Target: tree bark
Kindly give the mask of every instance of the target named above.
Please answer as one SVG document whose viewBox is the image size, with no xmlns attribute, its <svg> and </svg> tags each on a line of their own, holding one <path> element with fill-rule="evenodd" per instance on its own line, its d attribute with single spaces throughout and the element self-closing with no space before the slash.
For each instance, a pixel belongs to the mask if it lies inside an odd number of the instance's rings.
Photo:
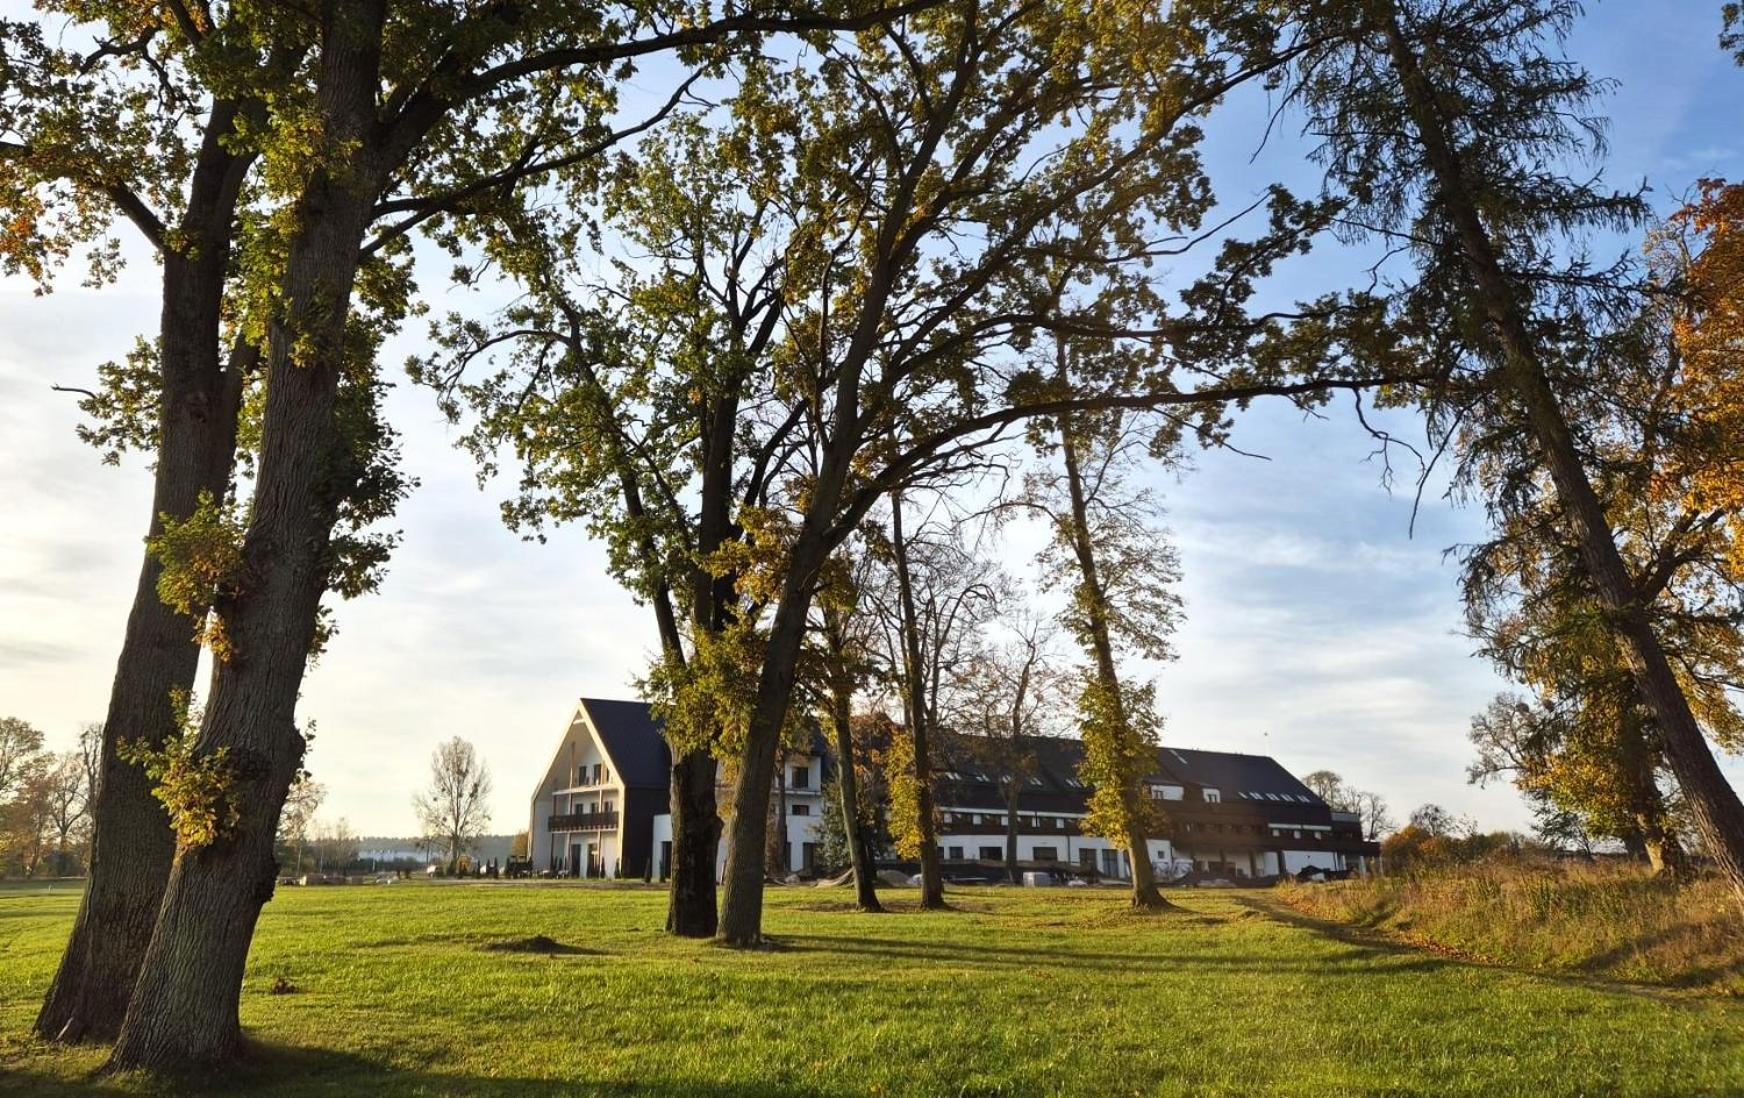
<svg viewBox="0 0 1744 1098">
<path fill-rule="evenodd" d="M 735 779 L 734 804 L 717 939 L 728 946 L 750 947 L 761 943 L 761 904 L 765 881 L 764 847 L 774 762 L 793 689 L 812 588 L 829 546 L 815 525 L 823 521 L 808 515 L 807 523 L 794 546 L 766 645 L 752 717 Z M 833 508 L 828 501 L 821 511 L 827 515 Z"/>
<path fill-rule="evenodd" d="M 1654 753 L 1648 742 L 1648 717 L 1636 706 L 1637 697 L 1624 705 L 1620 735 L 1620 767 L 1635 825 L 1631 852 L 1647 862 L 1655 874 L 1664 874 L 1675 879 L 1688 876 L 1689 866 L 1656 780 Z"/>
<path fill-rule="evenodd" d="M 903 501 L 901 495 L 892 496 L 892 545 L 896 568 L 901 609 L 906 684 L 909 697 L 910 732 L 913 744 L 917 810 L 916 826 L 920 836 L 921 891 L 920 906 L 926 909 L 944 908 L 945 903 L 934 822 L 935 807 L 930 762 L 929 725 L 931 714 L 928 703 L 918 621 L 909 568 L 907 546 L 902 524 Z"/>
<path fill-rule="evenodd" d="M 1096 677 L 1112 703 L 1116 726 L 1125 733 L 1130 727 L 1113 648 L 1106 594 L 1103 588 L 1088 523 L 1088 504 L 1083 484 L 1075 438 L 1069 425 L 1062 420 L 1059 431 L 1072 511 L 1072 542 L 1085 592 L 1084 611 L 1089 628 Z M 1143 774 L 1128 775 L 1119 789 L 1126 826 L 1124 840 L 1131 868 L 1131 906 L 1143 910 L 1162 910 L 1171 906 L 1157 888 L 1142 822 L 1149 808 L 1140 785 Z"/>
<path fill-rule="evenodd" d="M 721 828 L 716 801 L 716 761 L 707 747 L 680 755 L 673 764 L 671 785 L 673 832 L 671 877 L 666 931 L 682 937 L 703 938 L 714 936 L 718 925 L 715 878 L 718 846 Z"/>
<path fill-rule="evenodd" d="M 1007 785 L 1005 852 L 1005 861 L 1009 879 L 1012 884 L 1021 884 L 1021 876 L 1018 865 L 1018 807 L 1021 788 L 1020 779 L 1014 774 Z"/>
<path fill-rule="evenodd" d="M 339 376 L 347 356 L 347 319 L 360 250 L 384 171 L 372 148 L 385 0 L 356 0 L 326 8 L 316 100 L 329 152 L 300 197 L 280 296 L 282 310 L 269 327 L 267 396 L 253 510 L 243 545 L 243 575 L 237 592 L 218 601 L 234 654 L 215 665 L 210 697 L 194 750 L 205 761 L 224 749 L 233 768 L 236 820 L 208 845 L 178 848 L 157 920 L 107 1069 L 173 1070 L 225 1060 L 238 1052 L 241 1036 L 237 1008 L 247 955 L 260 909 L 272 894 L 276 867 L 273 844 L 279 813 L 301 759 L 304 743 L 294 727 L 295 708 L 331 566 L 328 552 L 338 508 L 356 470 L 336 417 Z"/>
<path fill-rule="evenodd" d="M 843 824 L 850 856 L 856 896 L 856 907 L 863 912 L 875 913 L 884 911 L 876 893 L 873 870 L 860 827 L 858 778 L 852 739 L 852 685 L 839 673 L 831 685 L 831 713 L 839 765 L 838 786 Z"/>
<path fill-rule="evenodd" d="M 141 565 L 103 727 L 88 879 L 70 938 L 33 1028 L 42 1038 L 61 1041 L 110 1040 L 119 1031 L 171 866 L 175 844 L 164 813 L 142 768 L 120 760 L 117 747 L 124 742 L 159 748 L 178 731 L 170 695 L 191 692 L 200 654 L 194 638 L 197 622 L 162 603 L 156 588 L 162 566 L 147 552 Z M 233 236 L 236 200 L 254 155 L 227 151 L 240 110 L 236 103 L 216 102 L 208 119 L 180 228 L 186 242 L 162 252 L 159 434 L 148 537 L 161 535 L 164 516 L 183 521 L 195 511 L 204 493 L 219 501 L 227 496 L 234 459 L 238 413 L 244 380 L 256 357 L 252 348 L 240 346 L 226 364 L 220 348 L 222 302 Z"/>
<path fill-rule="evenodd" d="M 1467 265 L 1503 359 L 1502 375 L 1522 404 L 1556 490 L 1578 538 L 1582 556 L 1642 694 L 1658 725 L 1665 755 L 1682 788 L 1691 816 L 1739 905 L 1744 910 L 1744 805 L 1724 777 L 1692 712 L 1619 551 L 1610 523 L 1579 459 L 1565 415 L 1551 387 L 1520 307 L 1468 186 L 1463 165 L 1448 136 L 1431 87 L 1401 29 L 1393 0 L 1367 0 L 1368 17 L 1382 32 L 1445 211 L 1458 232 Z"/>
</svg>

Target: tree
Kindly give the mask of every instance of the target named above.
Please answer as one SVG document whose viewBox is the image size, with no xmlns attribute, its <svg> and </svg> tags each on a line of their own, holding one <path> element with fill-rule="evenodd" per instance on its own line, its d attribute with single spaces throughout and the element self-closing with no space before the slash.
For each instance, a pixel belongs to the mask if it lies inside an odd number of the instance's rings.
<svg viewBox="0 0 1744 1098">
<path fill-rule="evenodd" d="M 511 843 L 509 857 L 519 859 L 528 859 L 530 849 L 530 835 L 528 831 L 524 830 L 515 833 Z"/>
<path fill-rule="evenodd" d="M 1018 866 L 1018 807 L 1038 767 L 1033 740 L 1053 732 L 1062 677 L 1054 664 L 1051 635 L 1043 619 L 1019 613 L 1007 618 L 1013 638 L 1001 646 L 986 645 L 973 652 L 961 673 L 961 693 L 951 712 L 954 745 L 994 775 L 1006 807 L 1005 862 L 1011 883 L 1022 883 Z"/>
<path fill-rule="evenodd" d="M 336 821 L 317 823 L 314 828 L 314 839 L 317 873 L 343 872 L 357 861 L 358 849 L 358 837 L 350 828 L 347 820 L 342 817 Z M 452 841 L 452 833 L 447 837 Z M 488 783 L 485 792 L 488 794 Z"/>
<path fill-rule="evenodd" d="M 1744 427 L 1744 368 L 1737 349 L 1744 333 L 1744 203 L 1744 185 L 1704 179 L 1696 197 L 1670 217 L 1667 227 L 1650 245 L 1679 293 L 1670 331 L 1678 357 L 1668 413 L 1682 416 L 1683 431 L 1665 457 L 1672 474 L 1662 478 L 1656 487 L 1673 492 L 1687 511 L 1722 516 L 1728 528 L 1726 565 L 1731 579 L 1744 578 L 1744 461 L 1736 441 Z"/>
<path fill-rule="evenodd" d="M 1459 820 L 1449 811 L 1434 803 L 1427 803 L 1420 806 L 1411 813 L 1408 826 L 1434 837 L 1451 836 L 1459 825 Z"/>
<path fill-rule="evenodd" d="M 1257 280 L 1300 244 L 1301 224 L 1322 214 L 1275 191 L 1274 222 L 1262 239 L 1229 248 L 1187 300 L 1207 315 L 1166 326 L 1161 298 L 1121 293 L 1131 306 L 1117 309 L 1093 289 L 1191 245 L 1210 198 L 1190 150 L 1200 133 L 1188 120 L 1279 60 L 1257 57 L 1179 7 L 1158 18 L 1154 4 L 1045 5 L 1004 14 L 965 2 L 803 58 L 757 96 L 781 109 L 770 128 L 792 137 L 802 172 L 764 181 L 758 193 L 783 196 L 797 225 L 785 248 L 808 278 L 784 303 L 782 353 L 773 360 L 787 398 L 771 418 L 791 415 L 806 427 L 778 521 L 768 523 L 780 565 L 768 587 L 766 638 L 748 730 L 734 770 L 737 792 L 718 938 L 745 946 L 760 939 L 764 812 L 770 776 L 793 694 L 795 664 L 822 567 L 881 501 L 955 468 L 985 464 L 978 454 L 1026 419 L 1116 407 L 1178 409 L 1211 439 L 1221 435 L 1223 402 L 1269 395 L 1301 398 L 1375 381 L 1353 373 L 1308 377 L 1274 372 L 1275 359 L 1226 374 L 1219 367 L 1283 321 L 1259 321 L 1243 311 Z M 1138 384 L 1073 392 L 1012 362 L 1009 352 L 1054 329 L 1112 343 L 1195 336 L 1194 354 L 1154 358 Z M 1070 299 L 1036 292 L 1040 267 L 1056 275 L 1045 284 L 1088 288 Z"/>
<path fill-rule="evenodd" d="M 243 756 L 250 764 L 213 783 L 234 798 L 223 839 L 179 850 L 110 1063 L 117 1069 L 158 1068 L 229 1058 L 238 1046 L 237 1000 L 248 947 L 261 905 L 270 894 L 277 815 L 303 755 L 293 715 L 303 670 L 323 633 L 322 598 L 330 586 L 355 595 L 375 582 L 388 547 L 356 533 L 390 512 L 406 486 L 393 472 L 393 437 L 380 417 L 373 357 L 380 340 L 403 317 L 410 302 L 408 233 L 422 229 L 453 248 L 469 240 L 470 215 L 516 201 L 528 179 L 597 168 L 598 156 L 621 136 L 608 126 L 616 84 L 636 59 L 675 51 L 706 66 L 713 46 L 767 30 L 864 26 L 884 14 L 762 10 L 699 22 L 662 4 L 624 4 L 581 20 L 566 6 L 519 1 L 463 7 L 406 0 L 322 1 L 313 12 L 284 13 L 290 25 L 313 35 L 298 93 L 273 101 L 264 130 L 264 183 L 278 211 L 251 262 L 255 288 L 272 304 L 260 321 L 265 394 L 252 506 L 226 523 L 209 520 L 220 559 L 211 627 L 233 658 L 219 660 L 189 763 L 212 772 Z"/>
<path fill-rule="evenodd" d="M 55 876 L 68 876 L 72 870 L 71 840 L 75 832 L 85 820 L 91 808 L 90 792 L 83 756 L 78 751 L 55 754 L 41 773 L 41 794 L 44 820 L 52 837 L 50 841 L 55 855 Z"/>
<path fill-rule="evenodd" d="M 425 834 L 438 838 L 446 852 L 448 873 L 456 873 L 461 857 L 486 830 L 490 817 L 487 803 L 492 791 L 489 770 L 467 740 L 455 737 L 438 746 L 432 755 L 430 786 L 414 798 L 414 806 Z"/>
<path fill-rule="evenodd" d="M 8 800 L 17 792 L 32 769 L 38 764 L 44 741 L 43 733 L 18 717 L 0 718 L 0 803 Z"/>
<path fill-rule="evenodd" d="M 283 93 L 306 44 L 295 20 L 255 5 L 220 5 L 200 18 L 157 18 L 127 6 L 45 2 L 41 21 L 0 23 L 0 68 L 8 88 L 0 107 L 0 264 L 48 286 L 56 268 L 78 247 L 89 244 L 93 282 L 108 281 L 117 265 L 112 223 L 126 220 L 155 252 L 162 268 L 159 330 L 123 361 L 100 368 L 102 387 L 80 403 L 98 422 L 80 432 L 113 462 L 127 449 L 152 454 L 154 482 L 148 538 L 192 517 L 203 499 L 223 500 L 230 489 L 238 411 L 258 356 L 226 291 L 236 274 L 232 255 L 270 96 Z M 199 650 L 191 641 L 206 606 L 171 606 L 159 598 L 162 562 L 145 553 L 111 689 L 97 784 L 91 873 L 71 937 L 35 1028 L 48 1039 L 110 1038 L 117 1034 L 175 850 L 173 835 L 142 773 L 119 758 L 118 746 L 126 741 L 161 748 L 177 731 L 169 696 L 192 688 Z M 43 32 L 49 13 L 69 16 L 95 45 L 81 55 Z"/>
<path fill-rule="evenodd" d="M 1348 787 L 1341 776 L 1331 770 L 1317 770 L 1306 775 L 1301 779 L 1303 784 L 1335 810 L 1346 811 L 1356 811 L 1356 799 L 1359 795 L 1356 791 Z"/>
<path fill-rule="evenodd" d="M 1138 438 L 1125 418 L 1114 413 L 1100 418 L 1062 417 L 1054 426 L 1063 476 L 1037 482 L 1033 497 L 1051 522 L 1053 538 L 1046 561 L 1065 567 L 1050 568 L 1051 584 L 1066 586 L 1071 596 L 1062 621 L 1089 657 L 1079 696 L 1080 733 L 1085 748 L 1079 776 L 1092 788 L 1085 827 L 1126 849 L 1132 869 L 1132 905 L 1147 911 L 1169 907 L 1157 888 L 1147 838 L 1161 828 L 1160 811 L 1148 794 L 1146 779 L 1156 771 L 1161 722 L 1155 713 L 1154 685 L 1123 682 L 1115 646 L 1118 642 L 1150 661 L 1173 658 L 1170 637 L 1180 617 L 1180 600 L 1171 587 L 1179 578 L 1178 557 L 1157 522 L 1158 512 L 1149 492 L 1130 487 L 1132 452 Z M 1059 372 L 1068 375 L 1068 348 L 1057 343 Z"/>
<path fill-rule="evenodd" d="M 1358 792 L 1356 796 L 1356 811 L 1360 817 L 1365 837 L 1370 841 L 1377 841 L 1386 833 L 1394 828 L 1395 824 L 1390 816 L 1387 801 L 1378 794 L 1370 792 Z"/>
<path fill-rule="evenodd" d="M 278 827 L 278 843 L 290 851 L 292 874 L 300 874 L 303 870 L 305 845 L 309 836 L 310 827 L 326 796 L 326 787 L 314 781 L 306 770 L 299 773 L 287 794 Z"/>
<path fill-rule="evenodd" d="M 1596 129 L 1585 112 L 1597 88 L 1585 72 L 1546 51 L 1546 40 L 1561 37 L 1579 9 L 1571 0 L 1476 0 L 1456 5 L 1378 0 L 1328 0 L 1294 9 L 1295 31 L 1322 44 L 1301 56 L 1296 93 L 1321 144 L 1330 188 L 1348 200 L 1351 232 L 1407 242 L 1419 276 L 1399 293 L 1394 312 L 1439 362 L 1447 381 L 1429 388 L 1424 401 L 1434 415 L 1481 427 L 1480 438 L 1512 430 L 1530 447 L 1576 541 L 1584 571 L 1655 723 L 1697 829 L 1744 908 L 1744 806 L 1720 772 L 1657 629 L 1639 595 L 1570 423 L 1566 400 L 1583 389 L 1576 360 L 1572 377 L 1559 353 L 1560 318 L 1588 315 L 1616 296 L 1622 272 L 1589 268 L 1578 241 L 1585 230 L 1638 223 L 1645 208 L 1637 195 L 1604 193 L 1591 178 L 1569 178 L 1557 166 L 1591 149 Z"/>
<path fill-rule="evenodd" d="M 905 497 L 900 492 L 891 497 L 891 517 L 887 550 L 892 591 L 884 610 L 890 666 L 901 668 L 899 682 L 907 746 L 890 756 L 897 765 L 889 780 L 892 793 L 892 827 L 898 851 L 921 862 L 921 907 L 934 909 L 945 905 L 936 836 L 938 821 L 933 773 L 934 756 L 943 749 L 942 717 L 951 708 L 946 693 L 959 677 L 962 663 L 971 650 L 973 636 L 997 613 L 1001 579 L 993 565 L 976 559 L 963 545 L 960 524 L 947 520 L 911 533 L 904 530 Z"/>
<path fill-rule="evenodd" d="M 1626 675 L 1612 678 L 1623 690 L 1620 708 L 1610 704 L 1543 702 L 1534 706 L 1516 695 L 1501 695 L 1483 712 L 1473 718 L 1470 737 L 1479 754 L 1469 773 L 1474 783 L 1505 775 L 1532 803 L 1541 836 L 1568 839 L 1577 829 L 1582 837 L 1619 839 L 1630 852 L 1650 863 L 1655 872 L 1683 873 L 1688 868 L 1670 809 L 1660 790 L 1646 730 L 1650 722 Z"/>
<path fill-rule="evenodd" d="M 849 865 L 853 872 L 857 909 L 871 914 L 884 910 L 876 894 L 876 853 L 879 824 L 870 752 L 855 741 L 853 700 L 858 689 L 878 671 L 873 658 L 878 621 L 870 606 L 873 556 L 869 553 L 838 552 L 818 595 L 810 660 L 826 721 L 831 728 L 836 770 L 825 791 L 826 816 L 819 833 L 819 854 L 827 866 Z"/>
</svg>

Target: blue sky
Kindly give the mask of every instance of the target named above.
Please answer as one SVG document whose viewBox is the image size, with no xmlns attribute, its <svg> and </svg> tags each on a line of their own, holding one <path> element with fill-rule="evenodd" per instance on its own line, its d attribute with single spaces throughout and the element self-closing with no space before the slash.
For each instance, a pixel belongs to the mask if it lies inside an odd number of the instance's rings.
<svg viewBox="0 0 1744 1098">
<path fill-rule="evenodd" d="M 1526 813 L 1511 790 L 1467 786 L 1467 721 L 1502 684 L 1469 652 L 1445 548 L 1482 534 L 1481 514 L 1429 499 L 1411 536 L 1409 491 L 1384 491 L 1369 441 L 1341 405 L 1316 420 L 1274 405 L 1243 416 L 1236 441 L 1270 462 L 1222 452 L 1198 455 L 1185 477 L 1158 479 L 1184 566 L 1187 620 L 1177 639 L 1181 658 L 1157 672 L 1169 741 L 1189 747 L 1271 753 L 1298 773 L 1327 766 L 1389 798 L 1397 816 L 1430 799 L 1492 827 L 1525 826 Z M 405 465 L 422 483 L 396 520 L 406 535 L 381 594 L 338 607 L 339 636 L 306 680 L 301 714 L 319 725 L 310 766 L 331 791 L 326 811 L 365 833 L 411 832 L 411 801 L 436 741 L 458 734 L 478 744 L 495 775 L 495 826 L 504 831 L 526 826 L 527 797 L 578 695 L 625 696 L 655 643 L 647 616 L 605 577 L 601 552 L 577 530 L 559 530 L 545 545 L 521 543 L 496 518 L 501 491 L 482 492 L 428 393 L 400 385 L 388 405 L 405 436 Z M 78 288 L 76 274 L 45 298 L 17 280 L 0 280 L 0 711 L 32 721 L 58 746 L 71 746 L 82 723 L 101 719 L 134 580 L 149 503 L 149 472 L 137 458 L 110 469 L 74 437 L 77 408 L 49 383 L 88 384 L 98 363 L 119 356 L 156 322 L 156 272 L 150 256 L 135 247 L 121 283 L 97 293 Z M 1744 176 L 1737 121 L 1744 76 L 1716 47 L 1717 1 L 1597 4 L 1570 44 L 1570 54 L 1621 85 L 1605 107 L 1612 120 L 1612 182 L 1649 181 L 1664 205 L 1702 175 Z M 1209 158 L 1229 202 L 1279 175 L 1310 180 L 1299 142 L 1277 137 L 1254 162 L 1250 106 L 1213 133 Z M 435 310 L 472 305 L 440 287 L 441 262 L 422 271 Z M 1280 291 L 1314 293 L 1317 267 L 1304 265 Z M 385 356 L 393 364 L 419 348 L 415 324 Z"/>
</svg>

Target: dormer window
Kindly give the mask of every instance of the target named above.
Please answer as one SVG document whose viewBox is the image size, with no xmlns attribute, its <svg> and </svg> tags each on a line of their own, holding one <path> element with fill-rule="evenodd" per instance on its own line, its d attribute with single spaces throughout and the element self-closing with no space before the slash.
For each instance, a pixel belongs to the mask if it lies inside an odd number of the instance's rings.
<svg viewBox="0 0 1744 1098">
<path fill-rule="evenodd" d="M 1220 803 L 1220 790 L 1212 788 L 1206 788 L 1202 791 L 1205 802 L 1210 803 Z"/>
</svg>

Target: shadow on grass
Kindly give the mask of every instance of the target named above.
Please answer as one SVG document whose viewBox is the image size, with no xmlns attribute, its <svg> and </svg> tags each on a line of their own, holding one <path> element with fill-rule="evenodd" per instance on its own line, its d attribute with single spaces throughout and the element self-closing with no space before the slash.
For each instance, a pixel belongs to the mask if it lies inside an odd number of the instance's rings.
<svg viewBox="0 0 1744 1098">
<path fill-rule="evenodd" d="M 560 942 L 545 935 L 537 935 L 530 937 L 490 941 L 478 946 L 481 951 L 500 953 L 517 953 L 556 956 L 588 955 L 593 956 L 604 955 L 602 950 Z"/>
<path fill-rule="evenodd" d="M 400 1068 L 351 1053 L 251 1041 L 243 1057 L 219 1071 L 178 1076 L 133 1074 L 111 1077 L 89 1072 L 60 1074 L 8 1065 L 0 1067 L 0 1093 L 62 1098 L 134 1095 L 166 1096 L 275 1095 L 368 1095 L 372 1098 L 460 1096 L 484 1098 L 568 1098 L 575 1096 L 619 1096 L 692 1095 L 703 1098 L 784 1098 L 814 1093 L 813 1089 L 772 1085 L 720 1084 L 690 1080 L 646 1082 L 517 1076 L 491 1076 Z"/>
<path fill-rule="evenodd" d="M 1359 946 L 1340 954 L 1301 960 L 1287 960 L 1261 954 L 1181 953 L 1149 952 L 1116 953 L 1029 949 L 980 943 L 964 944 L 857 936 L 787 934 L 781 937 L 784 950 L 825 954 L 859 954 L 884 960 L 920 961 L 971 965 L 979 967 L 1027 969 L 1038 968 L 1157 974 L 1196 969 L 1230 972 L 1334 974 L 1343 971 L 1373 971 L 1376 952 Z M 1434 969 L 1444 962 L 1402 948 L 1384 970 L 1393 973 Z"/>
</svg>

